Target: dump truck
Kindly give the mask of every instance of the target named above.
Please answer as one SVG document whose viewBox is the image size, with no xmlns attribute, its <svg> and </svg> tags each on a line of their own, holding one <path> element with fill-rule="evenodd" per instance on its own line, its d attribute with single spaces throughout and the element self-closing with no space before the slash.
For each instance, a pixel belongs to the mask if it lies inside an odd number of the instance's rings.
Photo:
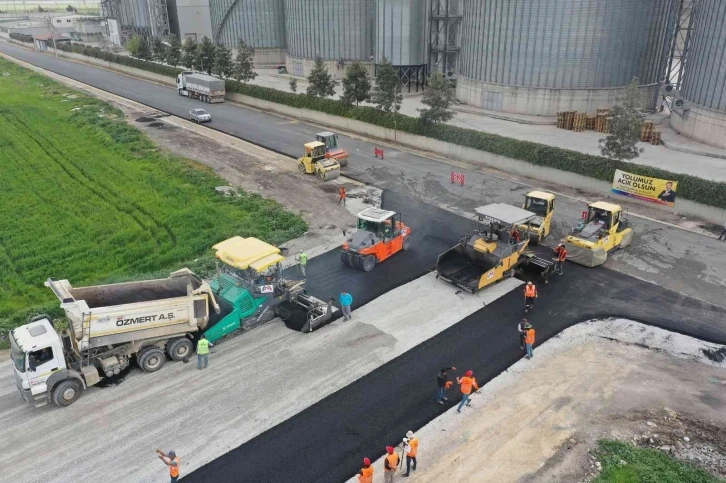
<svg viewBox="0 0 726 483">
<path fill-rule="evenodd" d="M 225 81 L 221 79 L 208 75 L 189 71 L 182 71 L 177 77 L 178 94 L 181 96 L 186 96 L 193 99 L 197 99 L 207 103 L 221 103 L 225 101 Z"/>
<path fill-rule="evenodd" d="M 342 263 L 348 266 L 369 272 L 379 263 L 399 252 L 409 250 L 411 242 L 411 228 L 402 223 L 400 213 L 376 208 L 368 208 L 358 214 L 357 229 L 349 235 L 342 248 L 341 257 Z"/>
<path fill-rule="evenodd" d="M 213 343 L 242 329 L 248 329 L 279 316 L 290 327 L 303 332 L 310 332 L 320 327 L 330 320 L 338 309 L 332 306 L 331 301 L 325 302 L 306 293 L 304 280 L 286 279 L 283 275 L 282 263 L 285 259 L 279 248 L 255 238 L 245 238 L 237 236 L 214 245 L 216 257 L 219 261 L 217 265 L 217 273 L 210 283 L 210 287 L 221 308 L 221 320 L 210 322 L 210 326 L 205 333 L 205 337 Z"/>
<path fill-rule="evenodd" d="M 297 160 L 299 171 L 304 174 L 315 174 L 321 181 L 329 181 L 340 177 L 340 164 L 333 158 L 326 158 L 326 145 L 320 142 L 314 141 L 304 145 L 304 155 Z"/>
<path fill-rule="evenodd" d="M 194 352 L 193 335 L 206 327 L 211 313 L 219 310 L 210 286 L 187 269 L 182 269 L 163 279 L 75 288 L 66 280 L 47 279 L 46 284 L 57 296 L 68 320 L 68 328 L 57 332 L 50 317 L 43 315 L 33 318 L 29 323 L 12 330 L 9 335 L 16 384 L 24 400 L 40 407 L 52 402 L 59 406 L 68 406 L 77 400 L 83 390 L 107 378 L 118 374 L 130 365 L 134 356 L 138 366 L 146 372 L 155 372 L 163 366 L 168 356 L 174 360 L 185 360 Z"/>
<path fill-rule="evenodd" d="M 607 259 L 608 253 L 618 248 L 625 248 L 632 242 L 633 232 L 627 219 L 627 215 L 619 205 L 606 202 L 599 201 L 589 205 L 577 225 L 565 239 L 565 247 L 567 251 L 567 260 L 579 264 L 590 267 L 602 265 Z"/>
<path fill-rule="evenodd" d="M 441 279 L 473 294 L 505 278 L 514 276 L 516 270 L 528 268 L 537 272 L 546 282 L 553 269 L 553 262 L 542 258 L 527 250 L 530 240 L 528 236 L 521 237 L 521 242 L 511 237 L 514 229 L 528 234 L 530 222 L 539 215 L 518 207 L 498 203 L 475 208 L 475 228 L 473 232 L 465 235 L 459 243 L 439 256 L 436 265 L 436 278 Z"/>
<path fill-rule="evenodd" d="M 339 163 L 341 167 L 346 167 L 348 164 L 349 153 L 345 150 L 339 147 L 338 142 L 338 135 L 332 132 L 327 131 L 321 132 L 316 135 L 316 140 L 326 145 L 326 149 L 325 158 L 333 158 Z"/>
<path fill-rule="evenodd" d="M 554 211 L 555 194 L 543 191 L 532 191 L 526 194 L 524 204 L 522 208 L 533 213 L 537 216 L 529 221 L 527 226 L 519 227 L 528 235 L 532 244 L 541 244 L 549 234 Z"/>
</svg>

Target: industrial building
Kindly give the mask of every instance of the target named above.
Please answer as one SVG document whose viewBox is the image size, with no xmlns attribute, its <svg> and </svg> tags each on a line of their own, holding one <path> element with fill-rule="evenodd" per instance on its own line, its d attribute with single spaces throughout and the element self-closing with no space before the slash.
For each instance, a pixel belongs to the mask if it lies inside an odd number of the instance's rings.
<svg viewBox="0 0 726 483">
<path fill-rule="evenodd" d="M 684 27 L 685 33 L 683 46 L 686 57 L 682 83 L 676 92 L 669 124 L 673 129 L 690 138 L 722 148 L 726 148 L 726 3 L 722 0 L 697 0 L 690 19 L 691 24 Z"/>
</svg>

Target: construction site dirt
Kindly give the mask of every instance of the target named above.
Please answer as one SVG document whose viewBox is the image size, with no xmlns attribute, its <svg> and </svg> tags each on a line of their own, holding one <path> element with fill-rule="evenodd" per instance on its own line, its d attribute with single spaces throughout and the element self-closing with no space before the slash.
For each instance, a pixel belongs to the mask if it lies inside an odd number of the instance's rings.
<svg viewBox="0 0 726 483">
<path fill-rule="evenodd" d="M 165 470 L 152 453 L 155 446 L 173 447 L 183 456 L 185 481 L 342 482 L 356 473 L 362 456 L 380 457 L 386 444 L 397 443 L 407 430 L 420 428 L 450 407 L 433 404 L 435 374 L 444 366 L 471 367 L 483 384 L 521 359 L 515 328 L 523 314 L 523 297 L 517 279 L 506 280 L 479 295 L 464 294 L 432 277 L 436 257 L 472 228 L 470 220 L 433 205 L 443 205 L 463 214 L 484 199 L 499 198 L 517 204 L 525 188 L 480 172 L 472 176 L 473 186 L 455 194 L 442 177 L 433 175 L 435 161 L 425 161 L 423 178 L 409 166 L 377 169 L 351 164 L 355 178 L 378 181 L 392 190 L 383 193 L 383 207 L 402 213 L 404 222 L 416 229 L 413 246 L 367 274 L 342 265 L 338 256 L 343 230 L 354 223 L 353 210 L 335 205 L 335 190 L 314 180 L 301 182 L 290 158 L 267 153 L 245 158 L 238 147 L 200 140 L 167 117 L 167 129 L 143 128 L 152 138 L 178 153 L 210 165 L 233 185 L 272 197 L 303 214 L 312 228 L 308 235 L 290 245 L 290 251 L 303 247 L 312 257 L 308 266 L 309 291 L 323 300 L 346 289 L 355 297 L 352 323 L 334 323 L 312 334 L 299 334 L 274 321 L 218 348 L 204 374 L 188 364 L 172 364 L 155 374 L 133 374 L 120 386 L 90 391 L 61 417 L 51 415 L 57 408 L 34 410 L 21 404 L 9 370 L 0 373 L 0 425 L 15 436 L 0 443 L 0 449 L 7 458 L 0 463 L 0 472 L 17 481 L 157 481 Z M 592 269 L 566 264 L 565 274 L 540 287 L 540 297 L 529 318 L 537 328 L 538 342 L 546 341 L 565 328 L 594 317 L 620 316 L 720 343 L 726 342 L 722 321 L 726 310 L 707 301 L 721 302 L 723 281 L 720 265 L 707 265 L 706 260 L 716 255 L 717 242 L 647 220 L 640 223 L 640 245 L 615 257 L 614 267 L 644 276 L 649 282 L 606 267 Z M 38 458 L 26 448 L 44 440 L 43 470 L 30 474 Z M 377 320 L 387 318 L 403 303 L 409 313 L 399 312 L 386 330 L 376 326 Z M 577 215 L 577 203 L 569 199 L 561 213 Z M 556 223 L 556 237 L 569 227 L 566 215 Z M 387 153 L 387 158 L 404 165 L 404 152 Z M 118 446 L 127 448 L 123 465 L 119 465 Z M 437 329 L 429 326 L 445 315 L 450 318 Z M 654 284 L 660 278 L 674 291 Z M 698 253 L 690 259 L 683 255 L 693 249 Z M 78 454 L 93 455 L 79 462 Z M 367 187 L 360 187 L 364 201 Z M 689 295 L 703 295 L 704 302 Z"/>
</svg>

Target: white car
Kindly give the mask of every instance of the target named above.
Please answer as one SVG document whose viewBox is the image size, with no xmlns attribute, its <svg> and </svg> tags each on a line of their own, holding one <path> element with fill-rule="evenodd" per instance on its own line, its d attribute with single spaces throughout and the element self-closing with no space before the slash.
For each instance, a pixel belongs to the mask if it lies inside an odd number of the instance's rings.
<svg viewBox="0 0 726 483">
<path fill-rule="evenodd" d="M 212 118 L 208 112 L 203 109 L 194 109 L 189 112 L 189 121 L 195 121 L 199 123 L 204 122 L 210 122 Z"/>
</svg>

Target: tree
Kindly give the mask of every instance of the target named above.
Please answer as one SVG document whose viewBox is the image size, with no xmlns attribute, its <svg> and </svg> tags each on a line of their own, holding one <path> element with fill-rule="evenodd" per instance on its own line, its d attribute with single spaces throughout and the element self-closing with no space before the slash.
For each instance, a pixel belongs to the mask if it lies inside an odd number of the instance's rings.
<svg viewBox="0 0 726 483">
<path fill-rule="evenodd" d="M 308 95 L 320 97 L 328 97 L 334 95 L 335 91 L 334 89 L 337 84 L 332 78 L 324 64 L 322 58 L 318 57 L 315 61 L 314 66 L 307 79 L 309 84 L 307 91 Z"/>
<path fill-rule="evenodd" d="M 198 45 L 190 38 L 186 38 L 182 47 L 182 50 L 180 62 L 182 66 L 192 69 L 196 66 Z"/>
<path fill-rule="evenodd" d="M 251 47 L 247 45 L 245 41 L 240 39 L 238 46 L 238 52 L 234 62 L 234 71 L 233 75 L 236 81 L 245 83 L 257 77 L 257 73 L 253 71 L 254 67 L 253 60 L 254 51 Z"/>
<path fill-rule="evenodd" d="M 369 79 L 367 70 L 362 63 L 355 61 L 347 69 L 342 83 L 344 92 L 340 100 L 346 104 L 351 105 L 355 102 L 357 106 L 361 102 L 369 100 L 370 96 L 371 84 Z"/>
<path fill-rule="evenodd" d="M 214 57 L 213 73 L 218 76 L 229 77 L 234 73 L 234 64 L 232 58 L 232 53 L 230 49 L 221 44 L 217 44 Z"/>
<path fill-rule="evenodd" d="M 126 48 L 133 57 L 138 57 L 139 52 L 141 48 L 141 45 L 145 43 L 145 41 L 142 37 L 138 35 L 134 35 L 126 44 Z"/>
<path fill-rule="evenodd" d="M 384 57 L 378 67 L 374 92 L 371 100 L 375 104 L 377 108 L 390 113 L 394 108 L 402 102 L 402 96 L 397 88 L 400 82 L 397 74 L 390 61 Z"/>
<path fill-rule="evenodd" d="M 151 48 L 152 56 L 153 60 L 160 63 L 164 63 L 166 60 L 166 45 L 158 37 L 154 37 L 152 41 Z"/>
<path fill-rule="evenodd" d="M 169 44 L 166 48 L 166 63 L 174 67 L 176 67 L 180 63 L 181 59 L 181 44 L 179 40 L 176 35 L 172 35 L 169 40 Z"/>
<path fill-rule="evenodd" d="M 610 109 L 610 134 L 606 137 L 599 140 L 601 154 L 606 157 L 617 160 L 630 160 L 639 156 L 644 150 L 635 146 L 640 139 L 643 120 L 639 110 L 643 105 L 643 99 L 638 89 L 639 81 L 635 77 L 625 90 L 622 96 L 618 98 L 618 103 Z"/>
<path fill-rule="evenodd" d="M 428 109 L 419 109 L 421 119 L 425 122 L 432 122 L 434 123 L 445 122 L 453 118 L 455 114 L 449 109 L 454 100 L 454 94 L 448 85 L 444 75 L 440 72 L 435 72 L 429 77 L 427 88 L 423 94 L 421 104 L 428 106 Z"/>
<path fill-rule="evenodd" d="M 290 90 L 294 93 L 298 92 L 297 91 L 297 80 L 296 78 L 292 78 L 289 83 Z"/>
<path fill-rule="evenodd" d="M 209 37 L 204 36 L 197 49 L 197 55 L 195 65 L 196 68 L 211 75 L 214 64 L 214 58 L 216 49 L 215 45 Z"/>
</svg>

